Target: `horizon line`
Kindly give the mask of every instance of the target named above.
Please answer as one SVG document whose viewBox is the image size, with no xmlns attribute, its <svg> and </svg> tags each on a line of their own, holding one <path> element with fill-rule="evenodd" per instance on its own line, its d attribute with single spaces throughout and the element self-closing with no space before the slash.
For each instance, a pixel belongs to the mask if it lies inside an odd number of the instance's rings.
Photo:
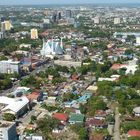
<svg viewBox="0 0 140 140">
<path fill-rule="evenodd" d="M 140 2 L 119 2 L 115 3 L 111 2 L 105 3 L 100 2 L 98 3 L 92 2 L 94 3 L 89 2 L 91 3 L 85 2 L 83 3 L 50 3 L 46 4 L 48 3 L 36 4 L 38 3 L 34 4 L 30 4 L 24 3 L 26 4 L 0 4 L 0 6 L 21 6 L 19 5 L 24 6 L 24 5 L 27 6 L 31 6 L 42 5 L 40 6 L 45 5 L 43 6 L 48 5 L 82 5 L 87 4 L 85 5 L 93 4 L 97 5 L 104 4 L 108 5 L 109 4 L 140 4 Z"/>
</svg>

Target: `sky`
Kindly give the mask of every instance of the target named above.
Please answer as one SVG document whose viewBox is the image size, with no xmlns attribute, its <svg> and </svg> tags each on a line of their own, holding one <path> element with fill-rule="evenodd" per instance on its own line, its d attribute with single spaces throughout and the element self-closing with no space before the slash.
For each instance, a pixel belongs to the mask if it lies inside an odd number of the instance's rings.
<svg viewBox="0 0 140 140">
<path fill-rule="evenodd" d="M 33 4 L 31 5 L 38 4 L 77 4 L 92 3 L 140 3 L 140 0 L 0 0 L 0 5 L 13 5 L 18 4 L 16 5 L 21 4 L 21 5 L 24 4 Z"/>
</svg>

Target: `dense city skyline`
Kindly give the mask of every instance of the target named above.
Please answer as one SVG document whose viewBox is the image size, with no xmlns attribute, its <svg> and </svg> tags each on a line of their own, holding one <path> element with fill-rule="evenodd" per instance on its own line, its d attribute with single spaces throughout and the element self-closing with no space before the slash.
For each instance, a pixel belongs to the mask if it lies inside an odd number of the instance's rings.
<svg viewBox="0 0 140 140">
<path fill-rule="evenodd" d="M 44 0 L 35 0 L 37 1 L 32 0 L 28 1 L 29 0 L 21 0 L 23 1 L 15 0 L 3 0 L 5 1 L 0 1 L 0 5 L 10 5 L 14 4 L 12 5 L 19 4 L 74 4 L 79 3 L 77 4 L 90 3 L 140 3 L 140 1 L 138 0 L 73 0 L 69 1 L 63 0 L 50 0 L 52 1 Z"/>
</svg>

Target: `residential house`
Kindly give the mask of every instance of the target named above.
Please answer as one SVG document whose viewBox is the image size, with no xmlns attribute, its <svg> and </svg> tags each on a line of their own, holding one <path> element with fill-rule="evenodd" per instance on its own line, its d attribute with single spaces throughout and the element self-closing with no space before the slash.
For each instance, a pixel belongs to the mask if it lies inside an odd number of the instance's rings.
<svg viewBox="0 0 140 140">
<path fill-rule="evenodd" d="M 62 124 L 66 124 L 66 123 L 68 120 L 68 115 L 64 113 L 54 113 L 53 115 L 53 119 L 54 118 L 60 121 L 61 121 Z"/>
<path fill-rule="evenodd" d="M 70 118 L 69 121 L 70 124 L 83 123 L 84 121 L 85 116 L 82 114 L 72 114 L 68 117 Z"/>
<path fill-rule="evenodd" d="M 107 127 L 107 125 L 105 121 L 103 120 L 101 120 L 93 118 L 87 118 L 86 121 L 85 125 L 89 128 L 98 129 L 108 128 Z"/>
<path fill-rule="evenodd" d="M 33 92 L 30 94 L 26 95 L 26 96 L 30 101 L 34 101 L 37 102 L 42 101 L 43 97 L 43 94 L 39 92 Z"/>
<path fill-rule="evenodd" d="M 137 107 L 133 109 L 133 113 L 136 117 L 140 117 L 140 107 Z"/>
<path fill-rule="evenodd" d="M 106 118 L 107 114 L 105 111 L 101 110 L 96 110 L 94 118 L 96 119 L 103 120 Z"/>
<path fill-rule="evenodd" d="M 138 130 L 132 129 L 134 130 L 129 130 L 127 134 L 128 134 L 128 137 L 140 137 L 140 130 Z"/>
</svg>

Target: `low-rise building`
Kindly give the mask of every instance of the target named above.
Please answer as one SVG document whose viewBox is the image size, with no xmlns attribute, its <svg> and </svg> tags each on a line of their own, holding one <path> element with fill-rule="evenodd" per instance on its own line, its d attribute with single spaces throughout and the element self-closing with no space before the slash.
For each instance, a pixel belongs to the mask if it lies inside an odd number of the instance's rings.
<svg viewBox="0 0 140 140">
<path fill-rule="evenodd" d="M 68 120 L 68 115 L 64 113 L 55 113 L 53 114 L 53 118 L 54 118 L 58 120 L 62 122 L 60 123 L 64 123 L 63 124 L 67 122 Z"/>
<path fill-rule="evenodd" d="M 85 116 L 82 114 L 71 114 L 70 116 L 69 123 L 72 124 L 79 123 L 83 123 L 84 121 Z"/>
<path fill-rule="evenodd" d="M 137 107 L 133 109 L 133 112 L 136 117 L 140 117 L 140 107 Z"/>
<path fill-rule="evenodd" d="M 95 129 L 100 129 L 107 128 L 107 125 L 104 120 L 101 120 L 93 118 L 87 118 L 86 123 L 85 123 L 87 127 Z"/>
<path fill-rule="evenodd" d="M 128 134 L 128 137 L 139 137 L 140 139 L 140 130 L 138 130 L 132 129 L 134 130 L 129 130 L 127 134 Z"/>
<path fill-rule="evenodd" d="M 11 98 L 3 96 L 0 96 L 0 105 L 2 106 L 1 110 L 2 114 L 7 113 L 8 113 L 12 114 L 16 116 L 16 118 L 18 118 L 24 114 L 28 109 L 29 101 L 27 97 L 23 96 L 24 97 L 15 98 Z"/>
</svg>

